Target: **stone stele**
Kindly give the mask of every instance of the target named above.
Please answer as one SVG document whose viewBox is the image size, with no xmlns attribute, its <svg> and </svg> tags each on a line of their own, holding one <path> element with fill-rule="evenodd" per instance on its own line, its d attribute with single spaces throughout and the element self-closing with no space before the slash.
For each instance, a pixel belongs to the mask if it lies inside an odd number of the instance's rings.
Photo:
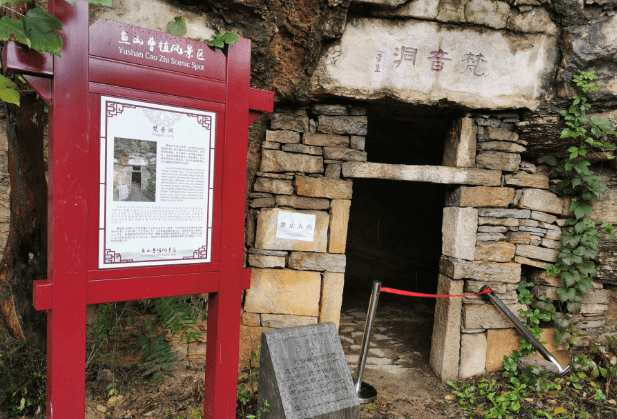
<svg viewBox="0 0 617 419">
<path fill-rule="evenodd" d="M 312 91 L 316 96 L 334 95 L 366 100 L 368 94 L 371 99 L 390 97 L 407 102 L 437 105 L 440 100 L 446 100 L 472 108 L 525 107 L 535 110 L 550 90 L 550 74 L 554 70 L 558 56 L 556 37 L 543 34 L 529 34 L 521 35 L 482 28 L 456 28 L 425 21 L 409 20 L 405 21 L 359 18 L 349 20 L 340 41 L 332 43 L 322 56 L 311 81 Z"/>
<path fill-rule="evenodd" d="M 309 418 L 332 419 L 355 419 L 359 417 L 360 406 L 338 334 L 333 323 L 328 322 L 319 324 L 289 329 L 273 330 L 262 334 L 261 346 L 258 403 L 258 408 L 263 407 L 265 399 L 270 404 L 267 417 L 284 419 Z"/>
</svg>

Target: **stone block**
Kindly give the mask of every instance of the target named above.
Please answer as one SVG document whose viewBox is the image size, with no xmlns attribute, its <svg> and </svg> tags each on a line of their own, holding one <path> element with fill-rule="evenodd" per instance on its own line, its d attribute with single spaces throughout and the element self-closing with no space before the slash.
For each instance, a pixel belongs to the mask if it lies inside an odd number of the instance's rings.
<svg viewBox="0 0 617 419">
<path fill-rule="evenodd" d="M 321 286 L 321 274 L 317 272 L 299 271 L 288 269 L 252 269 L 251 288 L 247 290 L 244 307 L 244 311 L 266 314 L 287 314 L 317 317 L 319 313 L 319 306 Z"/>
<path fill-rule="evenodd" d="M 320 115 L 318 118 L 318 125 L 317 130 L 322 133 L 331 134 L 343 134 L 363 136 L 367 135 L 367 126 L 368 120 L 366 116 L 334 116 Z"/>
<path fill-rule="evenodd" d="M 517 142 L 519 135 L 511 131 L 502 128 L 492 127 L 487 127 L 484 129 L 484 133 L 487 138 L 491 140 Z"/>
<path fill-rule="evenodd" d="M 336 199 L 332 201 L 330 215 L 329 240 L 329 244 L 328 251 L 331 253 L 338 253 L 345 254 L 349 217 L 349 213 L 351 204 L 351 200 Z"/>
<path fill-rule="evenodd" d="M 483 151 L 498 151 L 512 153 L 522 153 L 526 151 L 526 148 L 518 144 L 513 142 L 499 141 L 489 141 L 485 142 L 478 143 L 477 149 Z"/>
<path fill-rule="evenodd" d="M 505 226 L 508 227 L 519 227 L 519 219 L 511 218 L 484 217 L 480 216 L 478 220 L 479 225 Z"/>
<path fill-rule="evenodd" d="M 312 104 L 312 113 L 318 115 L 343 116 L 348 115 L 349 111 L 347 105 L 329 104 Z"/>
<path fill-rule="evenodd" d="M 291 252 L 288 264 L 290 268 L 303 271 L 308 270 L 316 271 L 337 272 L 344 273 L 346 264 L 346 256 L 343 254 L 316 253 L 310 252 Z"/>
<path fill-rule="evenodd" d="M 478 227 L 478 233 L 505 233 L 508 231 L 508 227 L 502 226 L 497 226 L 483 225 Z"/>
<path fill-rule="evenodd" d="M 518 263 L 522 264 L 536 267 L 540 268 L 544 268 L 546 266 L 546 262 L 542 262 L 524 257 L 520 256 L 516 256 L 514 260 Z"/>
<path fill-rule="evenodd" d="M 372 178 L 423 182 L 443 184 L 456 184 L 475 185 L 498 186 L 501 184 L 501 172 L 497 171 L 485 170 L 473 168 L 460 168 L 437 166 L 428 166 L 396 165 L 377 163 L 365 163 L 347 162 L 342 165 L 343 177 L 356 178 Z"/>
<path fill-rule="evenodd" d="M 439 298 L 436 303 L 433 331 L 431 343 L 430 362 L 431 368 L 442 381 L 457 380 L 459 375 L 460 338 L 462 302 L 460 298 Z M 440 274 L 439 276 L 437 293 L 459 295 L 463 293 L 463 285 L 464 281 L 456 281 Z"/>
<path fill-rule="evenodd" d="M 255 243 L 255 248 L 259 249 L 278 250 L 295 250 L 321 252 L 325 252 L 327 248 L 327 237 L 329 222 L 329 217 L 328 213 L 320 211 L 296 210 L 286 212 L 296 212 L 304 214 L 311 214 L 316 216 L 316 222 L 313 241 L 307 241 L 291 239 L 276 238 L 279 211 L 285 211 L 279 208 L 263 209 L 258 213 L 257 224 L 257 229 Z"/>
<path fill-rule="evenodd" d="M 478 168 L 482 168 L 514 172 L 518 171 L 521 158 L 519 154 L 491 151 L 483 151 L 478 154 L 476 158 L 476 164 Z"/>
<path fill-rule="evenodd" d="M 356 150 L 363 151 L 365 150 L 365 136 L 351 136 L 351 140 L 350 144 L 351 148 Z"/>
<path fill-rule="evenodd" d="M 250 358 L 256 350 L 259 354 L 259 346 L 261 339 L 261 334 L 272 329 L 264 327 L 254 327 L 242 325 L 240 327 L 239 363 L 239 372 L 243 369 L 256 366 L 255 363 L 251 364 Z"/>
<path fill-rule="evenodd" d="M 266 256 L 273 256 L 286 257 L 289 253 L 285 251 L 271 250 L 267 250 L 251 248 L 248 251 L 249 254 L 263 255 Z"/>
<path fill-rule="evenodd" d="M 504 242 L 478 242 L 475 249 L 475 260 L 478 261 L 505 262 L 510 262 L 515 255 L 516 250 L 516 246 L 510 243 Z"/>
<path fill-rule="evenodd" d="M 488 304 L 481 305 L 463 305 L 462 324 L 464 328 L 471 329 L 504 329 L 513 327 L 512 322 L 495 306 Z M 506 306 L 520 321 L 523 318 L 520 316 L 519 309 L 527 310 L 527 306 L 520 304 L 514 304 Z"/>
<path fill-rule="evenodd" d="M 464 186 L 460 186 L 449 195 L 446 200 L 446 206 L 474 207 L 506 207 L 513 203 L 515 188 L 508 188 L 481 186 L 472 187 Z"/>
<path fill-rule="evenodd" d="M 316 198 L 300 197 L 296 195 L 288 196 L 284 195 L 276 196 L 276 205 L 280 207 L 290 207 L 298 209 L 321 210 L 325 210 L 329 209 L 330 205 L 330 200 L 323 198 Z"/>
<path fill-rule="evenodd" d="M 303 316 L 280 314 L 261 314 L 261 320 L 262 326 L 267 327 L 274 329 L 285 328 L 289 328 L 302 326 L 314 324 L 317 324 L 317 317 Z"/>
<path fill-rule="evenodd" d="M 511 186 L 525 187 L 530 188 L 545 189 L 549 189 L 549 180 L 548 176 L 537 174 L 531 174 L 524 172 L 520 172 L 513 174 L 508 174 L 504 175 L 505 184 Z"/>
<path fill-rule="evenodd" d="M 261 317 L 260 313 L 253 313 L 243 312 L 242 315 L 241 320 L 241 324 L 247 326 L 252 326 L 257 327 L 261 326 Z"/>
<path fill-rule="evenodd" d="M 516 255 L 528 258 L 549 262 L 555 262 L 558 254 L 557 250 L 528 245 L 520 244 L 516 246 Z"/>
<path fill-rule="evenodd" d="M 284 152 L 277 150 L 262 150 L 262 160 L 260 170 L 266 172 L 293 172 L 316 173 L 323 173 L 323 158 L 320 156 L 314 156 L 302 154 Z"/>
<path fill-rule="evenodd" d="M 564 208 L 569 208 L 569 200 L 566 198 L 559 197 L 555 194 L 549 191 L 538 189 L 524 189 L 518 205 L 523 208 L 527 208 L 532 210 L 545 212 L 560 215 L 564 214 Z"/>
<path fill-rule="evenodd" d="M 539 270 L 533 270 L 529 273 L 529 277 L 530 281 L 537 285 L 545 285 L 553 287 L 561 287 L 564 283 L 563 279 L 556 275 L 552 276 L 548 276 L 544 268 Z"/>
<path fill-rule="evenodd" d="M 311 155 L 323 155 L 322 147 L 309 146 L 302 144 L 284 144 L 282 147 L 282 151 L 288 152 L 308 154 Z"/>
<path fill-rule="evenodd" d="M 334 323 L 338 331 L 339 328 L 340 316 L 342 301 L 345 276 L 344 273 L 339 273 L 325 272 L 323 275 L 321 295 L 321 300 L 319 318 L 319 323 L 330 322 Z"/>
<path fill-rule="evenodd" d="M 367 110 L 366 107 L 359 106 L 349 105 L 349 115 L 351 115 L 362 116 L 367 114 Z"/>
<path fill-rule="evenodd" d="M 541 242 L 541 246 L 546 247 L 552 249 L 557 249 L 557 250 L 561 248 L 561 242 L 559 241 L 543 238 Z"/>
<path fill-rule="evenodd" d="M 476 334 L 462 334 L 461 339 L 461 348 L 459 374 L 459 378 L 462 379 L 485 373 L 485 369 L 487 342 L 486 333 L 478 333 Z"/>
<path fill-rule="evenodd" d="M 326 165 L 325 173 L 325 177 L 329 178 L 338 179 L 340 178 L 341 174 L 341 165 L 339 164 L 332 163 Z"/>
<path fill-rule="evenodd" d="M 588 304 L 582 303 L 580 312 L 583 314 L 605 314 L 608 310 L 608 305 L 597 304 L 595 303 Z"/>
<path fill-rule="evenodd" d="M 478 242 L 483 241 L 483 242 L 492 241 L 496 242 L 499 241 L 503 241 L 507 238 L 504 234 L 498 233 L 478 233 L 477 236 L 477 240 Z"/>
<path fill-rule="evenodd" d="M 253 267 L 262 268 L 275 268 L 280 267 L 285 268 L 285 258 L 276 256 L 268 256 L 252 254 L 248 254 L 248 262 L 249 266 Z"/>
<path fill-rule="evenodd" d="M 521 265 L 516 263 L 501 263 L 479 262 L 458 262 L 442 257 L 440 260 L 440 273 L 454 279 L 471 279 L 479 281 L 484 281 L 517 284 L 521 279 Z"/>
<path fill-rule="evenodd" d="M 257 171 L 256 174 L 259 177 L 266 177 L 276 179 L 292 180 L 294 176 L 293 174 L 269 173 Z"/>
<path fill-rule="evenodd" d="M 311 93 L 318 97 L 344 97 L 367 101 L 367 90 L 375 98 L 390 98 L 394 101 L 422 104 L 428 106 L 438 106 L 440 100 L 475 109 L 521 108 L 538 109 L 551 85 L 550 77 L 559 59 L 557 37 L 540 34 L 520 34 L 507 31 L 479 30 L 471 25 L 444 25 L 434 21 L 439 12 L 446 8 L 443 2 L 409 1 L 400 8 L 375 7 L 384 13 L 395 13 L 403 9 L 421 13 L 422 19 L 377 19 L 369 17 L 360 17 L 347 25 L 340 40 L 324 49 L 311 80 Z M 375 64 L 376 54 L 385 45 L 405 45 L 408 39 L 424 45 L 459 45 L 463 38 L 466 45 L 482 45 L 484 57 L 502 57 L 482 64 L 489 66 L 478 71 L 483 77 L 474 76 L 469 70 L 463 74 L 464 64 L 460 62 L 463 56 L 446 55 L 453 61 L 443 61 L 445 67 L 439 72 L 431 71 L 432 62 L 423 57 L 430 55 L 419 50 L 415 68 L 405 61 L 399 66 L 391 52 L 384 56 L 383 75 L 372 72 L 368 63 Z M 465 18 L 467 14 L 463 3 L 451 3 L 452 8 Z M 491 3 L 493 8 L 502 9 L 506 4 Z M 335 61 L 329 58 L 337 54 L 342 50 L 341 58 Z M 525 49 L 511 47 L 516 44 L 530 46 Z M 473 79 L 482 79 L 483 83 L 473 83 Z M 510 62 L 518 62 L 518 66 L 511 66 Z M 415 71 L 413 77 L 408 76 L 410 71 Z"/>
<path fill-rule="evenodd" d="M 476 235 L 478 222 L 477 209 L 471 208 L 445 207 L 443 212 L 442 235 L 442 254 L 461 259 L 474 261 L 474 257 L 476 242 Z"/>
<path fill-rule="evenodd" d="M 252 200 L 249 204 L 250 208 L 271 208 L 275 206 L 276 202 L 274 197 L 264 197 L 262 198 L 256 198 Z"/>
<path fill-rule="evenodd" d="M 561 231 L 553 230 L 547 230 L 547 231 L 544 237 L 547 239 L 554 240 L 561 240 Z"/>
<path fill-rule="evenodd" d="M 328 147 L 343 147 L 345 148 L 349 147 L 350 141 L 349 136 L 345 136 L 325 134 L 311 133 L 307 133 L 303 135 L 303 143 L 307 145 L 313 146 Z"/>
<path fill-rule="evenodd" d="M 466 280 L 464 289 L 465 293 L 476 293 L 480 292 L 481 288 L 487 285 L 491 288 L 491 290 L 501 298 L 501 294 L 505 294 L 509 291 L 506 283 L 497 282 L 481 281 L 476 281 Z M 486 301 L 483 296 L 473 296 L 478 297 L 484 301 Z"/>
<path fill-rule="evenodd" d="M 349 180 L 334 179 L 322 177 L 317 178 L 313 177 L 296 176 L 295 181 L 295 185 L 297 190 L 297 194 L 302 196 L 317 197 L 324 197 L 334 199 L 351 199 L 352 195 L 352 186 L 353 182 Z"/>
<path fill-rule="evenodd" d="M 362 162 L 366 162 L 367 158 L 367 152 L 350 149 L 335 147 L 324 147 L 324 158 L 328 160 L 349 161 Z"/>
<path fill-rule="evenodd" d="M 547 230 L 542 228 L 537 227 L 523 226 L 519 226 L 519 231 L 530 232 L 531 234 L 543 237 L 547 232 Z"/>
<path fill-rule="evenodd" d="M 531 234 L 528 232 L 510 232 L 507 236 L 509 242 L 513 244 L 530 244 L 531 238 Z"/>
<path fill-rule="evenodd" d="M 267 178 L 262 178 L 257 178 L 253 187 L 255 191 L 275 194 L 279 194 L 290 195 L 294 193 L 294 189 L 290 180 L 275 179 Z"/>
<path fill-rule="evenodd" d="M 477 127 L 471 118 L 464 117 L 457 120 L 453 127 L 446 137 L 443 161 L 443 166 L 456 167 L 475 167 L 476 143 Z"/>
<path fill-rule="evenodd" d="M 281 147 L 281 143 L 265 141 L 262 145 L 262 148 L 265 149 L 279 150 Z"/>
<path fill-rule="evenodd" d="M 303 115 L 294 114 L 288 113 L 273 113 L 271 116 L 271 130 L 287 130 L 299 132 L 308 132 L 309 128 L 308 117 Z"/>
<path fill-rule="evenodd" d="M 525 219 L 529 218 L 531 215 L 531 211 L 527 210 L 514 209 L 502 208 L 481 208 L 478 213 L 480 217 L 510 218 Z"/>
<path fill-rule="evenodd" d="M 294 131 L 282 130 L 273 131 L 267 130 L 266 133 L 266 141 L 270 142 L 283 143 L 300 143 L 300 134 Z"/>
</svg>

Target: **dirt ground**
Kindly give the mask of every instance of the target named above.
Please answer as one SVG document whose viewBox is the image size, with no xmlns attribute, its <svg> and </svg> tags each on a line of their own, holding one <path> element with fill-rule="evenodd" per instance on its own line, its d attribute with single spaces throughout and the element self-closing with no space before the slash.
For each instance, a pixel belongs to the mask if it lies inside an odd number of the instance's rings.
<svg viewBox="0 0 617 419">
<path fill-rule="evenodd" d="M 360 418 L 408 418 L 412 419 L 463 418 L 462 410 L 445 398 L 451 393 L 451 389 L 436 378 L 428 364 L 433 321 L 434 301 L 428 300 L 414 301 L 407 298 L 382 294 L 374 326 L 372 341 L 363 380 L 379 390 L 376 402 L 361 407 Z M 145 379 L 140 379 L 132 368 L 119 368 L 114 371 L 118 393 L 122 398 L 108 398 L 106 387 L 110 378 L 104 374 L 92 374 L 87 383 L 86 406 L 86 419 L 113 418 L 139 419 L 144 418 L 191 418 L 195 408 L 202 409 L 204 372 L 198 371 L 174 371 L 175 378 L 167 377 L 158 385 L 150 386 Z M 352 296 L 345 300 L 341 316 L 340 335 L 351 372 L 355 371 L 365 321 L 368 302 L 364 295 Z M 245 417 L 240 412 L 238 418 Z"/>
</svg>

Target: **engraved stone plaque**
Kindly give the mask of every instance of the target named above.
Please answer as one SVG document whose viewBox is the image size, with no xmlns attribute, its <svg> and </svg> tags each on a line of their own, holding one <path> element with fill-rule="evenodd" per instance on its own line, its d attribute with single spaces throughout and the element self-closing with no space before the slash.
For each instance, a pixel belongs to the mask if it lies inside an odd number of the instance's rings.
<svg viewBox="0 0 617 419">
<path fill-rule="evenodd" d="M 301 419 L 316 418 L 323 419 L 327 418 L 346 419 L 358 418 L 360 406 L 335 325 L 329 322 L 304 327 L 273 330 L 262 334 L 260 364 L 258 406 L 262 408 L 264 399 L 269 403 L 269 411 L 263 415 L 265 419 L 272 418 Z"/>
</svg>

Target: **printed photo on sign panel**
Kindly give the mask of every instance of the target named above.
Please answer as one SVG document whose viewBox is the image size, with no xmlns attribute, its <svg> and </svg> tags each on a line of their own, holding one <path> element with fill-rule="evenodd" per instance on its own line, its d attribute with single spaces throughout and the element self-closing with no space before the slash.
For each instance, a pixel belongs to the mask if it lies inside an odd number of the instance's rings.
<svg viewBox="0 0 617 419">
<path fill-rule="evenodd" d="M 114 164 L 113 197 L 113 201 L 140 202 L 155 202 L 156 190 L 156 172 L 157 150 L 157 142 L 115 137 L 114 140 Z"/>
</svg>

